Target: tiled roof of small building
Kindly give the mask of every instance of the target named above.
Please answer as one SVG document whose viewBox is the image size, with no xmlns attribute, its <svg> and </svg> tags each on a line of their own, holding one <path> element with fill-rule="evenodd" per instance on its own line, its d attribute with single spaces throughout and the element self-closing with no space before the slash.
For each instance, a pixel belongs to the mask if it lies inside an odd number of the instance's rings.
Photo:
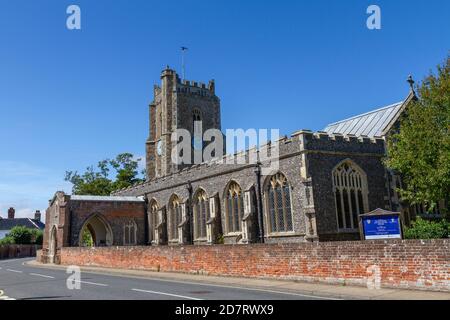
<svg viewBox="0 0 450 320">
<path fill-rule="evenodd" d="M 350 134 L 357 136 L 362 136 L 362 135 L 370 137 L 383 136 L 387 127 L 402 109 L 403 101 L 363 114 L 344 120 L 330 124 L 323 130 L 329 134 L 338 133 L 345 135 Z"/>
<path fill-rule="evenodd" d="M 27 218 L 15 218 L 13 219 L 0 219 L 0 230 L 11 230 L 13 227 L 18 226 L 24 226 L 28 228 L 37 229 L 41 229 L 41 230 L 45 228 L 45 224 L 38 220 Z"/>
</svg>

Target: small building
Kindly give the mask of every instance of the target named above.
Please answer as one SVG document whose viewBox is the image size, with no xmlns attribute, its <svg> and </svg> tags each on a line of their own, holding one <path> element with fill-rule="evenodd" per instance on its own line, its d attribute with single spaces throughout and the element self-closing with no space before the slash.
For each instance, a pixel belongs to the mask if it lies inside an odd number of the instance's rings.
<svg viewBox="0 0 450 320">
<path fill-rule="evenodd" d="M 35 211 L 34 219 L 30 218 L 15 218 L 15 209 L 11 207 L 8 211 L 8 218 L 4 219 L 0 217 L 0 239 L 5 238 L 12 229 L 17 226 L 23 226 L 31 229 L 35 229 L 44 230 L 45 224 L 41 220 L 41 214 L 39 210 Z"/>
</svg>

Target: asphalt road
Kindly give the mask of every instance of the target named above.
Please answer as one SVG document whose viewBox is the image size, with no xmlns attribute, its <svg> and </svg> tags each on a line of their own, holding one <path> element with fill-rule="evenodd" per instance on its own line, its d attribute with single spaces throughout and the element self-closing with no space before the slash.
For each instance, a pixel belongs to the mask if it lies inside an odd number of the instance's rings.
<svg viewBox="0 0 450 320">
<path fill-rule="evenodd" d="M 69 275 L 63 270 L 32 267 L 24 264 L 29 259 L 0 260 L 0 289 L 4 291 L 6 296 L 15 299 L 38 300 L 43 299 L 74 300 L 318 300 L 329 299 L 325 297 L 319 297 L 288 292 L 275 291 L 253 288 L 241 288 L 208 284 L 146 278 L 138 278 L 125 275 L 105 275 L 83 271 L 79 281 L 80 289 L 68 289 L 66 282 Z"/>
</svg>

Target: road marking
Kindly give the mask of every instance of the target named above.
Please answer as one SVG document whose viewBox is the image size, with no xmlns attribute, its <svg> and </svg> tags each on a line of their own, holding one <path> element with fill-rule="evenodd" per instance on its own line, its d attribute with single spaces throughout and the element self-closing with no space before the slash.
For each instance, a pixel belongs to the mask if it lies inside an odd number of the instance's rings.
<svg viewBox="0 0 450 320">
<path fill-rule="evenodd" d="M 34 273 L 30 273 L 30 275 L 34 276 L 38 276 L 41 277 L 55 279 L 53 278 L 55 277 L 46 275 Z"/>
<path fill-rule="evenodd" d="M 23 273 L 23 271 L 16 270 L 12 269 L 5 269 L 8 271 L 18 273 Z"/>
<path fill-rule="evenodd" d="M 138 276 L 118 274 L 113 273 L 90 270 L 83 270 L 83 272 L 88 274 L 103 275 L 115 277 L 124 278 L 143 279 L 149 281 L 157 281 L 174 283 L 189 284 L 201 286 L 205 286 L 234 289 L 238 290 L 255 291 L 265 292 L 286 295 L 314 298 L 324 300 L 346 300 L 343 298 L 337 298 L 326 296 L 322 296 L 311 294 L 305 294 L 293 292 L 273 290 L 261 288 L 253 288 L 237 286 L 230 285 L 226 285 L 210 283 L 203 283 L 188 281 L 180 281 L 168 279 L 147 277 L 145 276 Z M 58 269 L 60 268 L 41 267 L 39 268 L 52 269 Z M 103 286 L 107 286 L 108 285 L 96 284 Z M 23 262 L 24 265 L 27 262 Z M 140 289 L 136 289 L 137 292 Z M 90 284 L 95 284 L 93 283 L 87 283 Z M 145 290 L 142 292 L 146 292 Z"/>
<path fill-rule="evenodd" d="M 174 294 L 167 293 L 154 291 L 138 289 L 134 289 L 134 288 L 130 290 L 139 292 L 148 293 L 149 293 L 161 295 L 176 297 L 185 299 L 194 300 L 203 300 L 203 299 L 186 296 Z"/>
<path fill-rule="evenodd" d="M 100 286 L 106 287 L 109 285 L 105 284 L 92 282 L 77 280 L 74 280 L 74 282 L 82 283 L 84 284 L 88 284 Z"/>
<path fill-rule="evenodd" d="M 1 290 L 0 291 L 0 300 L 16 300 L 13 298 L 11 298 L 3 294 L 5 293 Z"/>
<path fill-rule="evenodd" d="M 188 284 L 203 286 L 207 286 L 223 288 L 227 288 L 240 290 L 255 291 L 274 293 L 278 294 L 287 295 L 306 297 L 319 299 L 326 300 L 345 300 L 342 298 L 327 297 L 325 296 L 311 295 L 299 293 L 282 291 L 259 288 L 240 287 L 238 286 L 226 285 L 216 284 L 200 283 L 189 281 L 181 281 L 165 279 L 155 278 L 130 277 L 132 278 L 145 279 L 151 281 L 157 281 L 177 283 Z M 96 273 L 87 271 L 87 273 Z M 123 278 L 125 276 L 118 276 Z M 112 275 L 111 273 L 106 275 Z M 118 275 L 114 275 L 112 276 L 116 276 Z M 104 275 L 106 274 L 101 274 Z"/>
</svg>

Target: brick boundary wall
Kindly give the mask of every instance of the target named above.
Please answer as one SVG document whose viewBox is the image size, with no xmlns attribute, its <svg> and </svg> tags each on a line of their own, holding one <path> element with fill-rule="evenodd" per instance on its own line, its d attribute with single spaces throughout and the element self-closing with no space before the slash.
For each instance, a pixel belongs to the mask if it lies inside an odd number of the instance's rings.
<svg viewBox="0 0 450 320">
<path fill-rule="evenodd" d="M 41 246 L 33 245 L 0 245 L 0 260 L 4 259 L 23 258 L 28 257 L 32 257 L 36 256 L 36 252 L 41 248 Z"/>
<path fill-rule="evenodd" d="M 89 248 L 61 248 L 61 263 L 65 265 L 94 266 L 102 267 L 189 273 L 212 275 L 295 280 L 303 281 L 364 286 L 378 286 L 388 288 L 418 289 L 450 292 L 450 240 L 403 240 L 314 243 L 194 246 L 107 247 Z M 376 273 L 380 275 L 377 281 Z"/>
</svg>

